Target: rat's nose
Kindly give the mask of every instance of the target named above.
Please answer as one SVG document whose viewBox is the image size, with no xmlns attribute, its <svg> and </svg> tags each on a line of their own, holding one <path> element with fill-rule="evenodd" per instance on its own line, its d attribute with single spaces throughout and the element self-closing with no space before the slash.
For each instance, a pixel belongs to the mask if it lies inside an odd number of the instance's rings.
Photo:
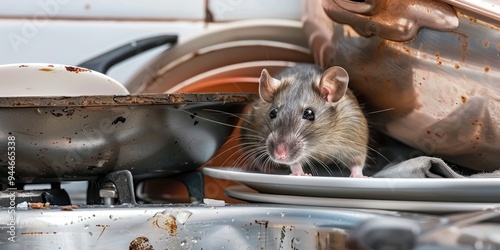
<svg viewBox="0 0 500 250">
<path fill-rule="evenodd" d="M 275 154 L 275 158 L 278 159 L 282 160 L 288 158 L 289 152 L 288 146 L 283 143 L 279 143 L 275 149 L 274 154 Z"/>
</svg>

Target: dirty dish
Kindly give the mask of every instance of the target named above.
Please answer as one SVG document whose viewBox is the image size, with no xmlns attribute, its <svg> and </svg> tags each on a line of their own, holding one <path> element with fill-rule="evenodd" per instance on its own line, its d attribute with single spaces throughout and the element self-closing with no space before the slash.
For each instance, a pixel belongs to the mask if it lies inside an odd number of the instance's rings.
<svg viewBox="0 0 500 250">
<path fill-rule="evenodd" d="M 25 63 L 21 64 L 12 64 L 0 65 L 0 97 L 44 96 L 75 96 L 98 95 L 129 95 L 128 90 L 121 84 L 115 80 L 101 73 L 76 66 L 44 63 Z"/>
<path fill-rule="evenodd" d="M 315 176 L 297 176 L 243 172 L 233 168 L 203 168 L 204 174 L 216 178 L 239 182 L 262 193 L 273 194 L 307 196 L 315 197 L 336 198 L 391 200 L 429 201 L 448 202 L 500 202 L 498 194 L 500 183 L 497 178 L 465 179 L 437 178 L 433 179 L 415 178 L 358 178 Z"/>
<path fill-rule="evenodd" d="M 389 200 L 357 199 L 333 198 L 283 195 L 260 193 L 245 186 L 228 187 L 225 191 L 229 197 L 251 202 L 296 205 L 318 206 L 344 208 L 367 209 L 394 210 L 402 212 L 414 212 L 423 213 L 442 214 L 462 212 L 471 212 L 499 206 L 500 203 L 482 203 L 458 202 L 415 201 Z"/>
</svg>

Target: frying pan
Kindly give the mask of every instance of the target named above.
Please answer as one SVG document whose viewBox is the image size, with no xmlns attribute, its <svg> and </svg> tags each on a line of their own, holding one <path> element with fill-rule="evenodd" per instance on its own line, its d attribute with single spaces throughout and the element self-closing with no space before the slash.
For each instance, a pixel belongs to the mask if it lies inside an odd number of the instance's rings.
<svg viewBox="0 0 500 250">
<path fill-rule="evenodd" d="M 32 96 L 0 97 L 0 181 L 4 184 L 8 183 L 11 169 L 16 183 L 41 183 L 77 180 L 87 180 L 101 176 L 109 172 L 126 169 L 136 176 L 143 177 L 168 175 L 195 169 L 210 159 L 231 133 L 237 121 L 235 114 L 240 113 L 250 96 L 243 94 L 143 94 L 137 95 L 50 96 Z M 148 49 L 167 43 L 174 44 L 177 40 L 176 36 L 167 35 L 135 41 L 89 60 L 79 66 L 104 73 L 115 64 Z"/>
<path fill-rule="evenodd" d="M 242 94 L 143 94 L 144 95 L 106 96 L 50 97 L 20 97 L 0 98 L 0 146 L 0 174 L 2 182 L 6 183 L 11 162 L 15 164 L 15 177 L 17 183 L 35 183 L 68 180 L 87 180 L 113 171 L 126 169 L 136 176 L 143 177 L 168 175 L 196 169 L 211 158 L 231 133 L 238 119 L 233 114 L 240 113 L 250 96 Z M 15 151 L 15 161 L 9 161 L 8 154 Z M 15 144 L 14 148 L 7 148 L 12 140 Z"/>
</svg>

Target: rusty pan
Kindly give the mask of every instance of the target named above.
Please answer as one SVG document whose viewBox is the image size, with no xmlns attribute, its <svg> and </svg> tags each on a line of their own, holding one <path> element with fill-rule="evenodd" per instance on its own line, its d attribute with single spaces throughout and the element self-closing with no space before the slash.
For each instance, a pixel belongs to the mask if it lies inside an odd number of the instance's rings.
<svg viewBox="0 0 500 250">
<path fill-rule="evenodd" d="M 500 152 L 500 4 L 495 0 L 476 1 L 470 0 L 382 0 L 366 1 L 344 0 L 315 0 L 306 2 L 304 17 L 304 26 L 316 63 L 326 68 L 333 65 L 342 66 L 349 72 L 351 87 L 361 99 L 374 127 L 415 149 L 410 155 L 402 155 L 402 158 L 413 157 L 423 154 L 441 157 L 452 163 L 479 171 L 493 171 L 499 169 Z"/>
<path fill-rule="evenodd" d="M 16 183 L 34 183 L 67 180 L 81 180 L 99 176 L 113 171 L 127 169 L 137 176 L 167 175 L 196 169 L 209 160 L 229 136 L 237 119 L 233 114 L 240 113 L 250 96 L 243 94 L 152 94 L 146 95 L 54 97 L 0 97 L 0 174 L 3 183 L 7 183 L 8 172 L 14 168 Z M 9 160 L 9 154 L 16 156 Z"/>
</svg>

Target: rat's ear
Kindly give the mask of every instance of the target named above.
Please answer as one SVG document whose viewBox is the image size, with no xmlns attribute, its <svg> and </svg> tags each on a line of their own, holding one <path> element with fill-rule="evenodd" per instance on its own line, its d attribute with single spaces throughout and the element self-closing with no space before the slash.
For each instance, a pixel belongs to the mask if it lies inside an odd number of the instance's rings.
<svg viewBox="0 0 500 250">
<path fill-rule="evenodd" d="M 274 93 L 275 93 L 276 89 L 280 86 L 281 82 L 279 80 L 272 77 L 271 76 L 266 69 L 263 69 L 259 80 L 259 94 L 262 100 L 263 100 L 268 103 L 272 102 Z"/>
<path fill-rule="evenodd" d="M 349 80 L 349 76 L 347 72 L 342 68 L 337 66 L 333 66 L 326 70 L 323 74 L 320 81 L 319 87 L 322 94 L 326 102 L 335 103 L 339 101 L 346 93 Z"/>
</svg>

